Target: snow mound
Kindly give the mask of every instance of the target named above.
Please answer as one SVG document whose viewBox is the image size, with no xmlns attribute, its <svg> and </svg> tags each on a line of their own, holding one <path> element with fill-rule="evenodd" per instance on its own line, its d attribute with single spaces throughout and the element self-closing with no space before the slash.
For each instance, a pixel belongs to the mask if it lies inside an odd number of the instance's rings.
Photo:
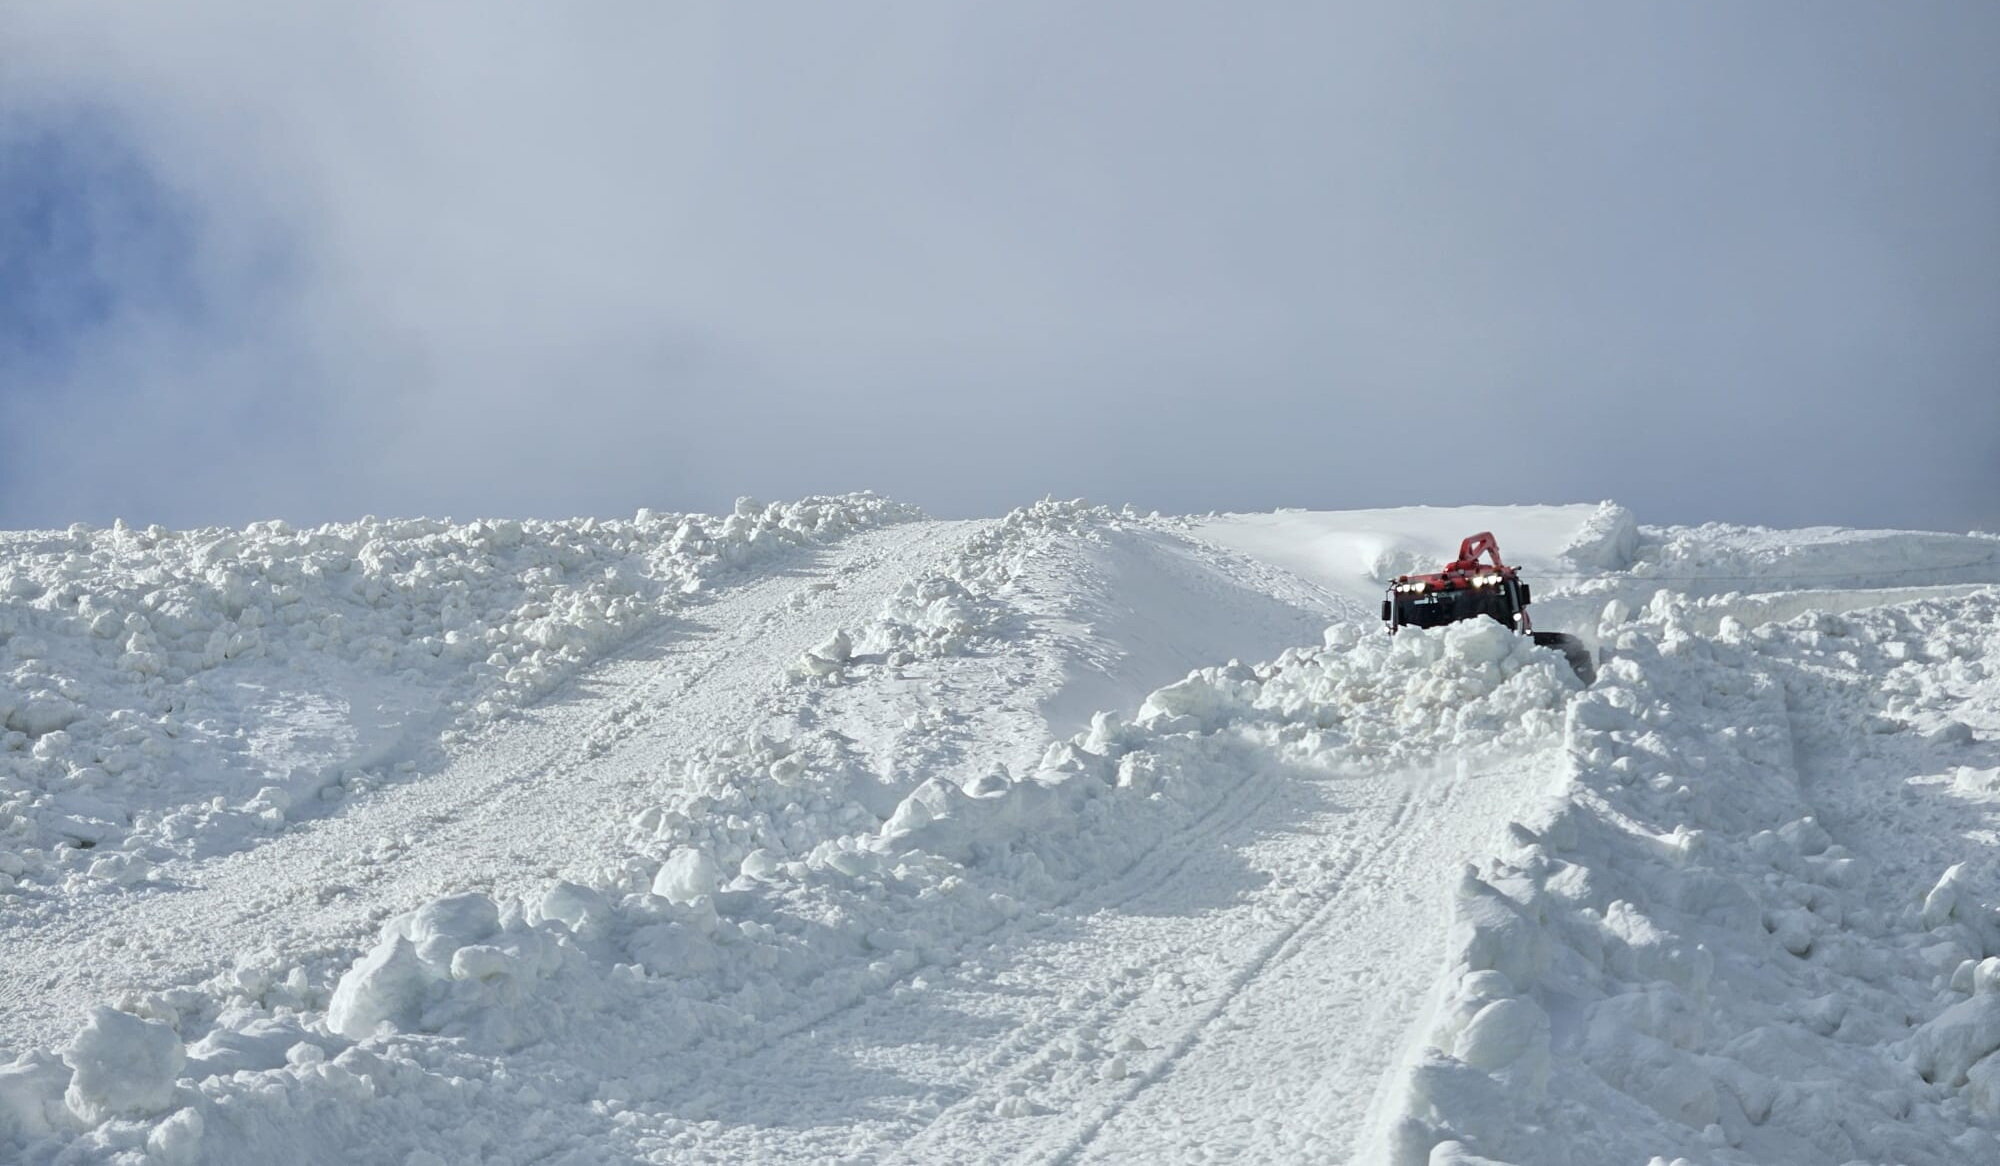
<svg viewBox="0 0 2000 1166">
<path fill-rule="evenodd" d="M 0 854 L 0 891 L 20 880 L 138 881 L 150 863 L 280 828 L 292 817 L 425 761 L 434 742 L 450 743 L 551 688 L 737 568 L 866 526 L 911 518 L 914 510 L 867 494 L 766 505 L 745 499 L 723 517 L 640 512 L 633 520 L 508 521 L 374 520 L 297 530 L 279 522 L 171 533 L 159 527 L 9 536 L 0 542 Z"/>
<path fill-rule="evenodd" d="M 116 1117 L 156 1115 L 169 1108 L 174 1098 L 176 1081 L 185 1061 L 185 1049 L 171 1026 L 107 1008 L 98 1009 L 62 1055 L 72 1072 L 65 1094 L 66 1105 L 79 1121 L 93 1125 Z"/>
<path fill-rule="evenodd" d="M 1573 569 L 1588 572 L 1621 571 L 1631 565 L 1641 545 L 1642 537 L 1636 518 L 1630 510 L 1606 500 L 1583 523 L 1558 552 L 1559 559 Z"/>
<path fill-rule="evenodd" d="M 559 927 L 535 927 L 521 905 L 511 905 L 505 916 L 490 897 L 473 891 L 440 899 L 385 924 L 379 945 L 341 977 L 329 1002 L 325 1022 L 328 1032 L 359 1041 L 382 1029 L 438 1033 L 462 1037 L 486 1048 L 513 1048 L 544 1035 L 538 1023 L 548 1012 L 530 999 L 583 955 L 570 939 L 594 911 L 601 916 L 606 909 L 587 890 L 558 886 L 549 892 L 559 905 L 542 915 Z"/>
<path fill-rule="evenodd" d="M 393 917 L 364 903 L 335 930 L 242 960 L 197 986 L 124 996 L 67 1044 L 0 1065 L 0 1160 L 253 1163 L 841 1158 L 952 1157 L 1209 1156 L 1470 1166 L 1887 1162 L 1926 1166 L 2000 1159 L 2000 589 L 1990 536 L 1642 527 L 1619 506 L 1256 516 L 1188 524 L 1048 500 L 1015 512 L 883 600 L 904 550 L 841 560 L 877 574 L 822 618 L 834 572 L 743 609 L 784 629 L 783 645 L 717 691 L 746 709 L 698 748 L 604 749 L 586 772 L 615 824 L 497 878 L 455 874 L 399 884 Z M 162 552 L 128 567 L 107 560 L 134 532 L 0 538 L 3 687 L 0 804 L 32 811 L 0 841 L 0 890 L 69 875 L 94 890 L 141 884 L 210 829 L 284 830 L 373 749 L 369 772 L 416 758 L 406 741 L 479 730 L 541 684 L 718 581 L 726 566 L 902 512 L 855 498 L 741 508 L 733 518 L 520 525 L 518 543 L 478 543 L 469 527 L 377 524 L 348 567 L 308 578 L 298 532 L 230 532 L 262 548 L 209 565 L 271 564 L 233 616 L 208 575 Z M 1594 637 L 1600 679 L 1583 687 L 1560 656 L 1485 620 L 1388 637 L 1340 588 L 1374 597 L 1371 573 L 1439 562 L 1428 543 L 1491 526 L 1537 577 L 1539 623 Z M 74 572 L 148 620 L 154 670 L 118 670 L 133 635 L 94 636 L 52 565 L 78 555 Z M 400 721 L 382 731 L 405 745 L 255 731 L 352 719 L 362 676 L 376 698 L 444 710 L 425 734 Z M 1227 643 L 1290 643 L 1323 612 L 1341 620 L 1314 645 L 1173 675 Z M 219 622 L 169 636 L 153 590 Z M 1367 1082 L 1407 1039 L 1408 1054 L 1366 1112 Z M 477 630 L 468 655 L 409 649 Z M 133 763 L 111 761 L 106 733 L 130 730 Z M 1479 829 L 1494 829 L 1491 852 L 1457 868 Z"/>
<path fill-rule="evenodd" d="M 941 568 L 914 577 L 889 598 L 880 615 L 859 637 L 862 651 L 883 656 L 893 666 L 922 658 L 956 654 L 967 650 L 979 637 L 997 633 L 1009 608 L 1004 598 L 1029 560 L 1053 538 L 1064 535 L 1090 537 L 1096 528 L 1119 518 L 1113 511 L 1078 500 L 1062 501 L 1047 499 L 1012 511 L 991 528 L 972 538 Z"/>
<path fill-rule="evenodd" d="M 1643 1159 L 1666 1147 L 1690 1161 L 1721 1163 L 1893 1160 L 1918 1166 L 2000 1158 L 1995 1087 L 2000 1081 L 2000 884 L 1993 871 L 1953 860 L 1960 845 L 1935 817 L 1965 795 L 1995 801 L 1973 769 L 1937 766 L 1940 745 L 1971 759 L 1991 753 L 1957 718 L 1968 699 L 1993 708 L 1987 663 L 2000 648 L 2000 595 L 1992 591 L 1848 613 L 1818 612 L 1751 630 L 1729 619 L 1712 636 L 1693 629 L 1694 602 L 1662 600 L 1637 621 L 1612 628 L 1612 655 L 1595 686 L 1570 705 L 1563 731 L 1573 782 L 1537 821 L 1511 824 L 1503 851 L 1463 880 L 1452 957 L 1427 1036 L 1380 1134 L 1383 1161 L 1422 1164 L 1443 1153 L 1549 1166 Z M 1906 804 L 1949 789 L 1946 803 L 1884 812 L 1882 789 L 1902 784 Z"/>
</svg>

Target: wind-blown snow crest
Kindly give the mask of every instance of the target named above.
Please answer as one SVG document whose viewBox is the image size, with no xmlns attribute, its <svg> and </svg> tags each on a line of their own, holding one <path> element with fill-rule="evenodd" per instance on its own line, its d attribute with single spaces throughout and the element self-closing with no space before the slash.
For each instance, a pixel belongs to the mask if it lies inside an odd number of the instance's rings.
<svg viewBox="0 0 2000 1166">
<path fill-rule="evenodd" d="M 640 512 L 633 520 L 510 521 L 374 520 L 297 531 L 282 523 L 176 532 L 154 527 L 7 536 L 0 543 L 0 881 L 0 891 L 19 880 L 137 881 L 160 859 L 193 852 L 203 837 L 267 833 L 292 816 L 426 762 L 434 742 L 452 743 L 511 708 L 535 698 L 738 567 L 868 525 L 914 517 L 915 510 L 866 494 L 770 505 L 744 500 L 723 517 Z"/>
</svg>

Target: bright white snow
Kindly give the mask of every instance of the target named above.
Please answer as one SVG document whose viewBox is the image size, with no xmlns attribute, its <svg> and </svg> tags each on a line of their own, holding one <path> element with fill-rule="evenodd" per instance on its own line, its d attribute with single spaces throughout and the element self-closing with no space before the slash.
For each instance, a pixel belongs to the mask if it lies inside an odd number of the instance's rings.
<svg viewBox="0 0 2000 1166">
<path fill-rule="evenodd" d="M 366 522 L 316 530 L 0 534 L 0 953 L 0 1158 L 30 1162 L 1337 1161 L 1404 1164 L 1970 1162 L 2000 1159 L 2000 538 L 1916 533 L 1644 527 L 1617 505 L 1234 515 L 1182 520 L 1046 501 L 988 523 L 941 523 L 864 495 L 605 523 Z M 1579 633 L 1601 654 L 1596 684 L 1493 623 L 1383 636 L 1373 610 L 1386 576 L 1435 566 L 1485 528 L 1536 586 L 1538 626 Z"/>
</svg>

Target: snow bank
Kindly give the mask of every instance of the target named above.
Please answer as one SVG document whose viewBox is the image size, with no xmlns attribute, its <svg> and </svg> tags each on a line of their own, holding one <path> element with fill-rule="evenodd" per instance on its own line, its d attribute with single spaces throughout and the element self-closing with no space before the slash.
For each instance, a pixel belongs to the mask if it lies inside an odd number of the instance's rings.
<svg viewBox="0 0 2000 1166">
<path fill-rule="evenodd" d="M 1961 865 L 1951 812 L 1976 794 L 1975 823 L 1996 803 L 1979 770 L 1940 764 L 1940 747 L 1970 762 L 1997 760 L 1959 716 L 1997 718 L 1992 661 L 2000 657 L 2000 596 L 1990 592 L 1841 615 L 1822 612 L 1751 631 L 1732 619 L 1711 636 L 1694 630 L 1696 604 L 1663 599 L 1638 622 L 1616 627 L 1599 683 L 1569 706 L 1564 732 L 1574 785 L 1534 823 L 1510 825 L 1504 851 L 1465 877 L 1457 900 L 1454 953 L 1427 1036 L 1380 1136 L 1384 1162 L 1484 1161 L 1547 1164 L 1682 1160 L 1712 1163 L 1894 1161 L 1915 1165 L 2000 1160 L 1995 1084 L 2000 1082 L 2000 931 L 1994 870 Z"/>
<path fill-rule="evenodd" d="M 733 570 L 803 544 L 915 513 L 869 494 L 766 505 L 744 500 L 726 517 L 641 513 L 631 520 L 510 521 L 370 520 L 300 531 L 273 521 L 238 530 L 88 529 L 0 538 L 0 892 L 23 881 L 136 882 L 153 862 L 282 827 L 288 818 L 426 760 L 427 743 L 449 742 L 537 696 Z"/>
<path fill-rule="evenodd" d="M 1014 511 L 966 543 L 950 560 L 912 579 L 888 599 L 879 615 L 855 635 L 856 661 L 900 672 L 909 664 L 946 657 L 1040 651 L 1061 662 L 1032 695 L 1046 729 L 1032 731 L 1035 738 L 1064 737 L 1087 725 L 1099 709 L 1128 709 L 1165 681 L 1231 656 L 1266 659 L 1293 645 L 1315 640 L 1326 623 L 1353 617 L 1357 609 L 1264 564 L 1184 536 L 1177 521 L 1072 501 L 1045 501 Z M 824 676 L 832 672 L 823 657 L 801 660 L 799 673 Z M 1007 758 L 1017 768 L 1032 763 L 1032 752 Z"/>
<path fill-rule="evenodd" d="M 1931 599 L 1949 599 L 1973 594 L 1992 584 L 1958 584 L 1952 585 L 1870 588 L 1848 590 L 1785 590 L 1754 592 L 1730 591 L 1720 594 L 1695 597 L 1672 591 L 1656 591 L 1645 609 L 1661 616 L 1670 610 L 1684 631 L 1707 636 L 1721 635 L 1726 624 L 1734 624 L 1738 631 L 1769 623 L 1785 622 L 1805 615 L 1838 614 Z M 1606 618 L 1607 630 L 1615 633 L 1617 626 L 1632 616 L 1629 606 L 1613 601 Z"/>
<path fill-rule="evenodd" d="M 1596 553 L 1565 557 L 1582 573 L 1612 569 L 1610 577 L 1585 581 L 1577 589 L 1591 595 L 1643 585 L 1696 595 L 1734 591 L 1819 590 L 2000 583 L 2000 536 L 1982 533 L 1960 534 L 1823 527 L 1783 530 L 1714 523 L 1691 527 L 1640 527 L 1628 553 L 1608 559 Z"/>
</svg>

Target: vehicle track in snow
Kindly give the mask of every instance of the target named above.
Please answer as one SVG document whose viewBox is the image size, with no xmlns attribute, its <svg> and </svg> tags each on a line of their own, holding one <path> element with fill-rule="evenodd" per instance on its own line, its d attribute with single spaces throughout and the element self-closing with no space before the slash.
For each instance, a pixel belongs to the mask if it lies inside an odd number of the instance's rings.
<svg viewBox="0 0 2000 1166">
<path fill-rule="evenodd" d="M 130 893 L 57 901 L 0 923 L 7 968 L 0 980 L 0 1048 L 60 1043 L 92 1007 L 127 993 L 192 984 L 228 967 L 244 953 L 273 948 L 289 959 L 355 953 L 382 919 L 444 893 L 477 888 L 504 895 L 538 888 L 596 840 L 607 843 L 667 767 L 713 741 L 749 730 L 804 696 L 786 683 L 785 668 L 833 627 L 864 623 L 912 572 L 945 554 L 984 525 L 977 522 L 916 522 L 865 531 L 726 580 L 723 589 L 581 673 L 555 693 L 513 714 L 457 748 L 442 768 L 355 799 L 328 816 L 296 823 L 257 847 L 200 861 L 171 862 Z"/>
<path fill-rule="evenodd" d="M 915 1162 L 964 1153 L 969 1132 L 1003 1111 L 1007 1097 L 1029 1097 L 1049 1064 L 1067 1057 L 1078 1033 L 1101 1033 L 1127 1016 L 1171 1013 L 1184 1005 L 1157 998 L 1177 994 L 1185 981 L 1174 957 L 1186 935 L 1158 928 L 1144 942 L 1114 943 L 1121 966 L 1104 991 L 1040 1013 L 976 1070 L 988 1082 L 959 1101 L 903 1146 L 894 1161 Z M 1224 964 L 1195 994 L 1210 993 L 1195 1007 L 1196 1021 L 1150 1050 L 1167 1050 L 1142 1071 L 1107 1079 L 1086 1091 L 1110 1094 L 1094 1104 L 1079 1096 L 1063 1104 L 1027 1102 L 1045 1112 L 1032 1126 L 1059 1126 L 1024 1145 L 1002 1138 L 1003 1150 L 988 1149 L 984 1160 L 1045 1161 L 1072 1157 L 1126 1103 L 1166 1075 L 1228 1005 L 1299 930 L 1331 909 L 1331 899 L 1312 915 L 1267 937 L 1247 961 Z M 1177 900 L 1186 899 L 1211 871 L 1186 844 L 1199 841 L 1226 847 L 1237 832 L 1251 826 L 1253 836 L 1270 827 L 1262 819 L 1292 778 L 1267 770 L 1250 779 L 1263 787 L 1250 798 L 1222 797 L 1208 827 L 1173 838 L 1157 852 L 1181 851 L 1164 864 L 1141 863 L 1129 892 L 1089 904 L 1099 924 L 1114 916 L 1152 917 Z M 1325 881 L 1337 891 L 1369 855 L 1365 841 L 1347 850 Z M 1380 846 L 1388 846 L 1410 800 L 1406 792 L 1392 808 Z"/>
<path fill-rule="evenodd" d="M 1548 780 L 1548 755 L 1531 755 L 1494 766 L 1457 762 L 1442 780 L 1414 781 L 1359 860 L 1312 915 L 1281 937 L 1240 986 L 1197 1030 L 1146 1089 L 1121 1102 L 1084 1137 L 1057 1148 L 1053 1161 L 1140 1158 L 1162 1162 L 1210 1159 L 1352 1161 L 1360 1151 L 1378 1089 L 1421 1016 L 1445 949 L 1452 891 L 1463 863 L 1482 851 L 1505 821 L 1522 813 Z M 1202 1128 L 1180 1132 L 1173 1114 L 1207 1113 Z"/>
<path fill-rule="evenodd" d="M 1389 1072 L 1419 1016 L 1444 944 L 1451 879 L 1542 775 L 1531 766 L 1357 775 L 1262 769 L 1218 793 L 1194 822 L 1162 839 L 1113 881 L 962 942 L 899 979 L 899 985 L 793 1024 L 729 1073 L 757 1079 L 798 1076 L 800 1064 L 826 1066 L 823 1093 L 785 1092 L 792 1105 L 782 1117 L 709 1127 L 701 1148 L 717 1157 L 971 1162 L 1177 1159 L 1217 1153 L 1342 1159 L 1362 1137 L 1378 1082 Z M 1187 1104 L 1217 1106 L 1225 1124 L 1242 1109 L 1225 1103 L 1233 1090 L 1268 1095 L 1270 1121 L 1219 1143 L 1213 1129 L 1179 1127 L 1170 1096 L 1191 1090 L 1210 1097 Z M 943 1017 L 993 1038 L 940 1047 L 925 1037 Z M 1291 1050 L 1289 1064 L 1258 1064 L 1273 1047 Z M 835 1087 L 842 1063 L 855 1067 L 854 1090 Z"/>
<path fill-rule="evenodd" d="M 1218 794 L 1192 822 L 1138 856 L 1118 877 L 1057 903 L 1041 905 L 1036 913 L 980 931 L 959 935 L 948 950 L 930 949 L 928 962 L 905 972 L 875 991 L 781 1018 L 766 1027 L 763 1046 L 725 1072 L 748 1081 L 787 1076 L 803 1064 L 821 1063 L 829 1047 L 865 1044 L 896 1024 L 904 1011 L 895 993 L 913 980 L 960 975 L 970 969 L 975 977 L 1077 918 L 1115 911 L 1179 881 L 1193 860 L 1262 811 L 1285 786 L 1282 777 L 1263 771 Z M 703 1145 L 703 1160 L 753 1160 L 770 1157 L 812 1159 L 853 1155 L 850 1133 L 837 1122 L 822 1123 L 819 1135 L 777 1143 L 768 1140 L 771 1124 L 739 1126 L 734 1133 L 751 1140 L 741 1145 L 726 1130 Z M 1029 1058 L 1061 1033 L 1038 1039 L 1041 1028 L 1028 1027 L 985 1054 L 975 1074 Z M 937 1152 L 947 1159 L 957 1159 L 963 1148 L 950 1146 Z M 823 1099 L 840 1108 L 853 1099 L 838 1096 Z M 813 1097 L 795 1097 L 799 1109 L 809 1107 Z M 880 1139 L 887 1144 L 900 1139 L 893 1133 Z M 904 1138 L 910 1133 L 906 1126 L 897 1126 Z M 871 1150 L 861 1156 L 876 1160 Z"/>
<path fill-rule="evenodd" d="M 1249 864 L 1272 878 L 1266 890 L 1192 912 L 1173 908 L 1216 876 L 1216 862 L 1145 863 L 1146 887 L 1104 903 L 1078 934 L 1048 940 L 1024 934 L 1022 947 L 1046 946 L 1052 982 L 1102 984 L 1101 990 L 1037 1011 L 1017 1006 L 1028 1018 L 1002 1045 L 959 1075 L 977 1083 L 883 1160 L 1037 1161 L 1309 1158 L 1337 1162 L 1357 1151 L 1376 1091 L 1420 1014 L 1443 944 L 1451 879 L 1510 804 L 1539 781 L 1539 771 L 1527 766 L 1444 776 L 1387 774 L 1364 778 L 1271 774 L 1263 794 L 1240 804 L 1206 833 L 1214 845 L 1262 853 Z M 1316 817 L 1295 818 L 1315 790 L 1327 794 Z M 1197 1127 L 1182 1124 L 1190 1112 L 1206 1115 Z M 1130 1063 L 1107 1073 L 1112 1056 Z"/>
<path fill-rule="evenodd" d="M 1246 990 L 1275 965 L 1293 958 L 1337 917 L 1339 908 L 1350 905 L 1344 900 L 1351 880 L 1365 867 L 1373 865 L 1398 841 L 1414 798 L 1413 791 L 1405 790 L 1395 801 L 1379 835 L 1358 847 L 1329 881 L 1332 891 L 1310 915 L 1274 934 L 1225 982 L 1223 992 L 1178 1038 L 1165 1057 L 1095 1112 L 1075 1132 L 1058 1140 L 1048 1151 L 1035 1153 L 1035 1159 L 1058 1163 L 1070 1162 L 1086 1151 L 1104 1128 L 1126 1111 L 1135 1099 L 1171 1075 L 1195 1047 L 1210 1035 L 1220 1020 L 1239 1003 Z"/>
<path fill-rule="evenodd" d="M 1176 934 L 1171 927 L 1120 945 L 1128 952 L 1141 945 L 1146 954 L 1137 962 L 1174 968 L 1179 953 L 1200 950 L 1204 939 L 1239 957 L 1171 972 L 1164 983 L 1157 977 L 1134 992 L 1110 997 L 1072 1027 L 1081 1030 L 1133 1027 L 1146 1031 L 1150 1062 L 1141 1070 L 1094 1087 L 1086 1084 L 1083 1096 L 1046 1103 L 1051 1113 L 1031 1142 L 1006 1155 L 1020 1161 L 1070 1162 L 1093 1146 L 1100 1134 L 1141 1097 L 1170 1079 L 1196 1048 L 1212 1037 L 1240 999 L 1278 965 L 1294 957 L 1305 940 L 1353 905 L 1351 898 L 1358 883 L 1383 852 L 1398 844 L 1413 798 L 1405 789 L 1386 802 L 1357 810 L 1361 821 L 1346 821 L 1338 834 L 1322 835 L 1332 867 L 1313 872 L 1305 897 L 1319 904 L 1303 915 L 1287 919 L 1266 903 L 1250 905 L 1233 920 L 1216 919 L 1207 935 Z M 1199 971 L 1207 973 L 1191 992 L 1173 990 Z M 1162 887 L 1153 899 L 1170 900 L 1185 892 L 1183 887 Z M 1259 822 L 1265 833 L 1275 824 Z"/>
<path fill-rule="evenodd" d="M 1265 769 L 1219 795 L 1192 825 L 1170 836 L 1139 859 L 1114 884 L 1061 906 L 1060 913 L 1041 916 L 1012 927 L 1014 934 L 979 961 L 990 964 L 1022 955 L 1018 949 L 1046 941 L 1044 932 L 1076 919 L 1128 910 L 1141 900 L 1159 897 L 1163 889 L 1183 887 L 1204 846 L 1217 846 L 1262 813 L 1283 789 L 1283 777 Z M 934 1119 L 900 1148 L 893 1161 L 915 1163 L 947 1150 L 938 1135 L 966 1122 L 984 1120 L 1005 1097 L 1019 1095 L 1009 1086 L 1024 1079 L 1023 1069 L 1041 1059 L 1057 1042 L 1125 1004 L 1142 989 L 1133 986 L 1147 969 L 1142 961 L 1127 961 L 1111 988 L 1097 995 L 1068 1001 L 1067 1006 L 1041 1012 L 971 1067 L 971 1076 L 996 1083 L 969 1093 Z"/>
</svg>

